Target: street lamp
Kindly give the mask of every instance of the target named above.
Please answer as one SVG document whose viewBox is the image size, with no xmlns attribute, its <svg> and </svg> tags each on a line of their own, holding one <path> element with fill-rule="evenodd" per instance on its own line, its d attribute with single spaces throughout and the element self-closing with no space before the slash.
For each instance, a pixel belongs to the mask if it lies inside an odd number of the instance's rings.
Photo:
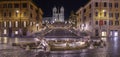
<svg viewBox="0 0 120 57">
<path fill-rule="evenodd" d="M 102 12 L 106 12 L 106 10 L 102 10 Z"/>
<path fill-rule="evenodd" d="M 16 13 L 19 13 L 19 10 L 16 10 Z"/>
</svg>

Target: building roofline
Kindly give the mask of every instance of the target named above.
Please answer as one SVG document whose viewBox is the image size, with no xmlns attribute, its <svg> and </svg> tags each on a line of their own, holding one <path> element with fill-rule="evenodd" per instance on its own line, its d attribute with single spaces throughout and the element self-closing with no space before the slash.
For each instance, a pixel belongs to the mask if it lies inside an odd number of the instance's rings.
<svg viewBox="0 0 120 57">
<path fill-rule="evenodd" d="M 77 14 L 82 10 L 83 10 L 84 7 L 82 7 L 78 9 L 76 13 Z"/>
<path fill-rule="evenodd" d="M 89 5 L 92 1 L 93 0 L 89 0 L 88 4 L 87 2 L 83 7 L 80 7 L 76 13 L 76 14 L 80 12 L 82 10 L 84 10 L 82 9 Z"/>
</svg>

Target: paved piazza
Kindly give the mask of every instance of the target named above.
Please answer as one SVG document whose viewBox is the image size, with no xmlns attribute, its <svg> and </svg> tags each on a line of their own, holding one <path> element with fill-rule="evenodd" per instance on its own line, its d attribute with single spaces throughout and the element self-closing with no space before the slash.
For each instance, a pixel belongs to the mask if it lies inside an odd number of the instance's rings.
<svg viewBox="0 0 120 57">
<path fill-rule="evenodd" d="M 113 38 L 109 38 L 107 41 L 107 46 L 103 48 L 88 49 L 81 50 L 77 51 L 79 50 L 75 51 L 58 51 L 60 52 L 56 51 L 51 51 L 50 53 L 46 53 L 34 51 L 27 51 L 22 49 L 18 47 L 12 47 L 12 46 L 8 44 L 4 45 L 6 44 L 1 44 L 0 47 L 0 56 L 3 57 L 120 57 L 120 53 L 119 55 L 120 51 L 120 48 L 119 50 L 120 46 L 119 44 L 120 42 L 120 38 L 115 37 Z"/>
</svg>

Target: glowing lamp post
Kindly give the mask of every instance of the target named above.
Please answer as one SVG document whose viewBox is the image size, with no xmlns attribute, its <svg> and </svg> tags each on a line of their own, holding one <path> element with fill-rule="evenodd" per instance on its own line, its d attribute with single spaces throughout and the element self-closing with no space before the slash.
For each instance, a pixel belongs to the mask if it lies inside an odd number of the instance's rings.
<svg viewBox="0 0 120 57">
<path fill-rule="evenodd" d="M 16 10 L 16 13 L 19 13 L 19 10 Z"/>
</svg>

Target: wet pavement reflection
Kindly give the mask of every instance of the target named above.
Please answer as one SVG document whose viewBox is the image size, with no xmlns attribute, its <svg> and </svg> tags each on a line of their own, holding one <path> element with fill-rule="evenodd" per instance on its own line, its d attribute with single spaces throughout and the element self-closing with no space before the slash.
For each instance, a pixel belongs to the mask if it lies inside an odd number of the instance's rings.
<svg viewBox="0 0 120 57">
<path fill-rule="evenodd" d="M 59 52 L 56 52 L 55 51 L 52 53 L 49 54 L 48 56 L 45 57 L 120 57 L 120 54 L 119 54 L 120 53 L 120 46 L 119 43 L 120 43 L 120 39 L 118 37 L 108 38 L 106 42 L 107 44 L 106 47 L 103 47 L 103 48 L 100 47 L 100 48 L 95 48 L 95 49 L 85 49 L 85 50 L 80 50 L 80 51 L 72 51 L 72 53 L 71 52 L 69 53 L 69 50 L 68 53 L 64 53 L 64 52 L 63 53 L 61 52 L 60 54 Z M 39 55 L 40 53 L 38 54 Z M 65 52 L 66 52 L 66 51 Z M 38 57 L 39 57 L 39 56 Z"/>
<path fill-rule="evenodd" d="M 49 53 L 40 52 L 32 51 L 26 51 L 22 49 L 16 47 L 12 47 L 8 45 L 4 46 L 7 48 L 1 49 L 3 48 L 1 43 L 0 48 L 0 57 L 120 57 L 120 53 L 119 55 L 120 51 L 120 47 L 119 42 L 120 44 L 120 38 L 116 37 L 112 38 L 108 38 L 106 42 L 106 44 L 107 42 L 106 47 L 102 47 L 93 49 L 86 49 L 74 51 L 60 51 L 62 52 L 53 51 Z"/>
</svg>

